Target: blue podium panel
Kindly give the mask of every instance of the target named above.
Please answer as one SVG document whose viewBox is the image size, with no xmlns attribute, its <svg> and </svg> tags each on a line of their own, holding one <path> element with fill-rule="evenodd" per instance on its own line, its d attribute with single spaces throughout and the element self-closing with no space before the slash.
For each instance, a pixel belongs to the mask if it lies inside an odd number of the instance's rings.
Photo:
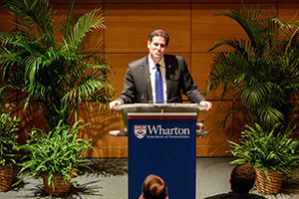
<svg viewBox="0 0 299 199">
<path fill-rule="evenodd" d="M 140 196 L 142 183 L 146 176 L 150 174 L 155 174 L 161 177 L 166 183 L 168 187 L 168 191 L 170 199 L 183 199 L 181 198 L 195 199 L 195 182 L 196 158 L 195 152 L 196 138 L 195 140 L 197 113 L 128 113 L 128 120 L 129 154 L 129 199 L 136 199 Z"/>
</svg>

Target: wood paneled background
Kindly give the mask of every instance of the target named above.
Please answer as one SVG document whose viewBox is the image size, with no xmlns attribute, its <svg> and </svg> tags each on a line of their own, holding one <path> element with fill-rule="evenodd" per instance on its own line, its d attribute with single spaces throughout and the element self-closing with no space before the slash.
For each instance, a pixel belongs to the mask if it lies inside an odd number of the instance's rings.
<svg viewBox="0 0 299 199">
<path fill-rule="evenodd" d="M 148 34 L 155 29 L 162 29 L 169 33 L 170 41 L 167 54 L 178 54 L 184 56 L 195 82 L 203 93 L 207 84 L 207 78 L 212 64 L 213 53 L 206 52 L 213 45 L 216 40 L 234 38 L 246 38 L 245 34 L 235 22 L 226 17 L 214 16 L 214 14 L 222 12 L 228 9 L 237 8 L 241 5 L 240 0 L 115 0 L 76 0 L 74 13 L 84 13 L 92 9 L 101 8 L 105 17 L 106 28 L 100 31 L 96 31 L 89 35 L 86 45 L 90 46 L 90 50 L 95 50 L 93 46 L 102 46 L 105 50 L 106 61 L 111 65 L 111 82 L 116 91 L 116 97 L 122 92 L 124 78 L 128 63 L 147 54 L 146 42 Z M 229 156 L 226 152 L 229 148 L 227 140 L 237 140 L 240 133 L 240 126 L 237 118 L 229 120 L 225 129 L 223 129 L 221 123 L 226 112 L 235 105 L 230 96 L 220 100 L 220 91 L 207 94 L 206 99 L 213 102 L 213 110 L 209 112 L 201 112 L 198 120 L 204 120 L 205 128 L 209 133 L 205 138 L 197 138 L 197 156 Z M 81 107 L 80 118 L 91 123 L 82 133 L 82 138 L 91 139 L 94 149 L 87 153 L 86 157 L 127 157 L 127 138 L 112 137 L 108 134 L 109 130 L 118 129 L 123 129 L 121 114 L 101 114 L 96 111 L 91 112 L 88 108 Z M 258 5 L 266 12 L 276 12 L 281 20 L 288 21 L 294 17 L 299 10 L 299 2 L 295 0 L 243 0 L 247 4 Z M 55 19 L 63 17 L 67 14 L 69 0 L 51 0 L 52 4 L 57 11 Z M 23 118 L 23 131 L 34 126 L 40 126 L 43 122 L 38 120 L 36 107 L 32 110 L 34 118 Z M 7 22 L 9 15 L 6 10 L 1 10 L 0 19 L 0 30 L 9 30 L 13 28 Z"/>
</svg>

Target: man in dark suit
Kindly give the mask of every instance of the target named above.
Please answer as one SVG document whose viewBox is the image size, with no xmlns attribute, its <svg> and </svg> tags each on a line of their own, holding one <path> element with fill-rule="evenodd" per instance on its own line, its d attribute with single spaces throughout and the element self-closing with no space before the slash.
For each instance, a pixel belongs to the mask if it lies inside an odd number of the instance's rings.
<svg viewBox="0 0 299 199">
<path fill-rule="evenodd" d="M 116 106 L 126 103 L 181 103 L 182 101 L 181 91 L 186 95 L 191 102 L 199 104 L 206 107 L 206 110 L 210 110 L 212 106 L 211 102 L 205 100 L 205 99 L 197 88 L 193 81 L 186 64 L 184 58 L 180 56 L 168 55 L 165 54 L 167 46 L 168 46 L 169 38 L 168 34 L 162 30 L 154 30 L 149 36 L 147 46 L 149 50 L 149 55 L 130 63 L 126 75 L 125 74 L 124 89 L 119 98 L 116 99 L 109 104 L 111 109 L 115 109 Z"/>
<path fill-rule="evenodd" d="M 207 199 L 266 199 L 265 197 L 258 195 L 254 194 L 250 194 L 249 192 L 253 187 L 255 182 L 256 174 L 255 170 L 252 165 L 251 165 L 247 163 L 243 163 L 245 164 L 238 165 L 233 169 L 230 176 L 230 180 L 231 188 L 232 192 L 221 194 L 216 195 L 204 198 Z"/>
</svg>

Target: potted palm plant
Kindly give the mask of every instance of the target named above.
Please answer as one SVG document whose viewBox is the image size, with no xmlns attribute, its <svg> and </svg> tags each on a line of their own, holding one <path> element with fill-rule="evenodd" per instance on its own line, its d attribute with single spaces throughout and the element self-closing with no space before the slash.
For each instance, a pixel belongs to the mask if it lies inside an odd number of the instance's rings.
<svg viewBox="0 0 299 199">
<path fill-rule="evenodd" d="M 257 185 L 258 191 L 264 194 L 272 194 L 277 193 L 280 189 L 283 174 L 290 172 L 292 168 L 298 167 L 299 158 L 298 153 L 298 139 L 291 137 L 294 130 L 288 125 L 298 110 L 299 66 L 299 50 L 298 33 L 299 29 L 298 22 L 293 20 L 288 23 L 281 22 L 275 15 L 268 15 L 258 8 L 249 7 L 243 6 L 239 9 L 227 11 L 216 15 L 228 17 L 238 23 L 243 29 L 247 36 L 247 39 L 226 39 L 218 41 L 210 51 L 222 46 L 227 47 L 225 51 L 221 50 L 215 53 L 213 65 L 209 75 L 209 84 L 206 91 L 208 92 L 221 87 L 223 96 L 229 93 L 233 93 L 234 101 L 240 101 L 241 105 L 227 114 L 237 113 L 241 113 L 245 121 L 247 130 L 241 131 L 241 139 L 240 143 L 230 141 L 232 148 L 232 154 L 238 158 L 234 163 L 250 162 L 257 170 Z M 280 177 L 279 183 L 270 177 L 273 176 Z"/>
<path fill-rule="evenodd" d="M 81 139 L 77 137 L 78 132 L 84 125 L 79 126 L 79 122 L 75 122 L 73 126 L 68 126 L 63 123 L 61 119 L 56 128 L 46 133 L 41 130 L 33 130 L 30 135 L 31 139 L 27 140 L 26 144 L 19 147 L 29 153 L 24 157 L 24 161 L 20 164 L 22 168 L 21 168 L 20 172 L 27 171 L 30 177 L 42 177 L 46 193 L 57 196 L 67 193 L 70 188 L 70 184 L 76 185 L 72 179 L 79 169 L 85 167 L 85 160 L 82 158 L 85 151 L 91 147 L 89 140 Z"/>
<path fill-rule="evenodd" d="M 288 23 L 281 22 L 276 16 L 268 15 L 260 9 L 243 5 L 240 9 L 230 10 L 215 15 L 228 17 L 238 23 L 247 35 L 247 39 L 237 39 L 239 38 L 219 40 L 210 50 L 211 51 L 221 46 L 228 48 L 215 52 L 213 65 L 209 75 L 209 84 L 205 92 L 208 92 L 221 87 L 223 95 L 234 93 L 234 101 L 240 101 L 241 106 L 236 106 L 236 109 L 228 114 L 241 113 L 247 124 L 254 125 L 257 121 L 265 128 L 271 129 L 274 124 L 280 122 L 286 126 L 292 118 L 294 107 L 299 106 L 296 102 L 298 98 L 299 78 L 299 45 L 298 38 L 299 24 L 294 20 Z"/>
<path fill-rule="evenodd" d="M 31 133 L 31 139 L 21 148 L 27 152 L 26 158 L 22 164 L 21 172 L 28 170 L 32 176 L 43 176 L 46 182 L 45 190 L 51 194 L 53 189 L 60 193 L 68 190 L 69 183 L 63 180 L 71 180 L 72 170 L 76 166 L 83 164 L 82 156 L 85 150 L 90 146 L 88 141 L 77 138 L 78 124 L 78 112 L 80 104 L 85 104 L 92 108 L 93 101 L 100 104 L 110 101 L 111 87 L 108 81 L 109 68 L 103 58 L 103 48 L 96 46 L 85 48 L 85 39 L 92 30 L 104 28 L 104 18 L 99 8 L 79 16 L 72 14 L 75 0 L 71 0 L 68 15 L 65 19 L 54 21 L 55 12 L 48 0 L 9 0 L 5 5 L 14 20 L 10 22 L 17 28 L 11 32 L 0 31 L 0 69 L 6 87 L 22 92 L 25 96 L 23 102 L 25 108 L 34 103 L 40 106 L 49 127 L 47 131 L 36 130 Z M 58 189 L 55 184 L 57 175 L 62 175 L 63 181 L 60 185 L 67 184 L 66 188 Z M 51 189 L 46 185 L 51 185 Z"/>
<path fill-rule="evenodd" d="M 18 149 L 19 149 L 19 145 L 17 141 L 18 136 L 17 133 L 18 129 L 18 125 L 21 120 L 15 116 L 11 116 L 11 111 L 9 107 L 8 103 L 5 103 L 5 95 L 0 88 L 0 103 L 1 101 L 0 108 L 0 150 L 0 191 L 5 191 L 10 189 L 12 184 L 13 172 L 13 166 L 16 162 L 16 158 Z"/>
<path fill-rule="evenodd" d="M 16 28 L 13 32 L 8 32 L 0 31 L 0 68 L 5 80 L 5 84 L 11 88 L 25 93 L 24 108 L 28 107 L 31 102 L 37 103 L 42 109 L 44 116 L 48 124 L 50 129 L 54 129 L 57 125 L 59 121 L 63 118 L 65 123 L 69 123 L 74 115 L 77 122 L 79 105 L 84 103 L 90 107 L 91 102 L 95 102 L 101 105 L 110 100 L 111 92 L 111 87 L 108 81 L 108 72 L 109 68 L 103 58 L 103 48 L 98 46 L 94 46 L 86 48 L 84 41 L 88 34 L 93 30 L 104 28 L 104 19 L 100 9 L 96 9 L 80 16 L 76 16 L 72 14 L 75 0 L 71 0 L 68 15 L 65 20 L 58 21 L 54 21 L 55 12 L 49 2 L 49 0 L 9 0 L 5 5 L 15 20 L 11 22 Z"/>
<path fill-rule="evenodd" d="M 242 139 L 241 139 L 240 143 L 229 141 L 232 147 L 231 153 L 238 158 L 232 162 L 240 164 L 246 162 L 250 163 L 256 168 L 257 174 L 257 191 L 263 194 L 276 194 L 280 191 L 284 174 L 289 174 L 292 170 L 299 167 L 299 138 L 293 137 L 292 136 L 294 128 L 290 125 L 285 129 L 281 128 L 280 124 L 274 125 L 271 131 L 264 130 L 261 125 L 257 123 L 253 126 L 246 125 L 247 129 L 241 132 Z"/>
</svg>

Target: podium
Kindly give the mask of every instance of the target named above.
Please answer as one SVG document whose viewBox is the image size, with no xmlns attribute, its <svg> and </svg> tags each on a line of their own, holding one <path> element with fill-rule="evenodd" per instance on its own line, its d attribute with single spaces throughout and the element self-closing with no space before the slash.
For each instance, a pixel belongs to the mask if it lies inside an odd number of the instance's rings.
<svg viewBox="0 0 299 199">
<path fill-rule="evenodd" d="M 183 199 L 181 198 L 195 199 L 196 165 L 196 123 L 199 111 L 205 108 L 196 104 L 127 104 L 116 107 L 122 112 L 125 128 L 124 136 L 127 131 L 128 139 L 128 171 L 129 199 L 136 199 L 140 196 L 142 184 L 147 175 L 152 174 L 158 175 L 164 180 L 168 187 L 169 198 L 174 199 Z"/>
</svg>

